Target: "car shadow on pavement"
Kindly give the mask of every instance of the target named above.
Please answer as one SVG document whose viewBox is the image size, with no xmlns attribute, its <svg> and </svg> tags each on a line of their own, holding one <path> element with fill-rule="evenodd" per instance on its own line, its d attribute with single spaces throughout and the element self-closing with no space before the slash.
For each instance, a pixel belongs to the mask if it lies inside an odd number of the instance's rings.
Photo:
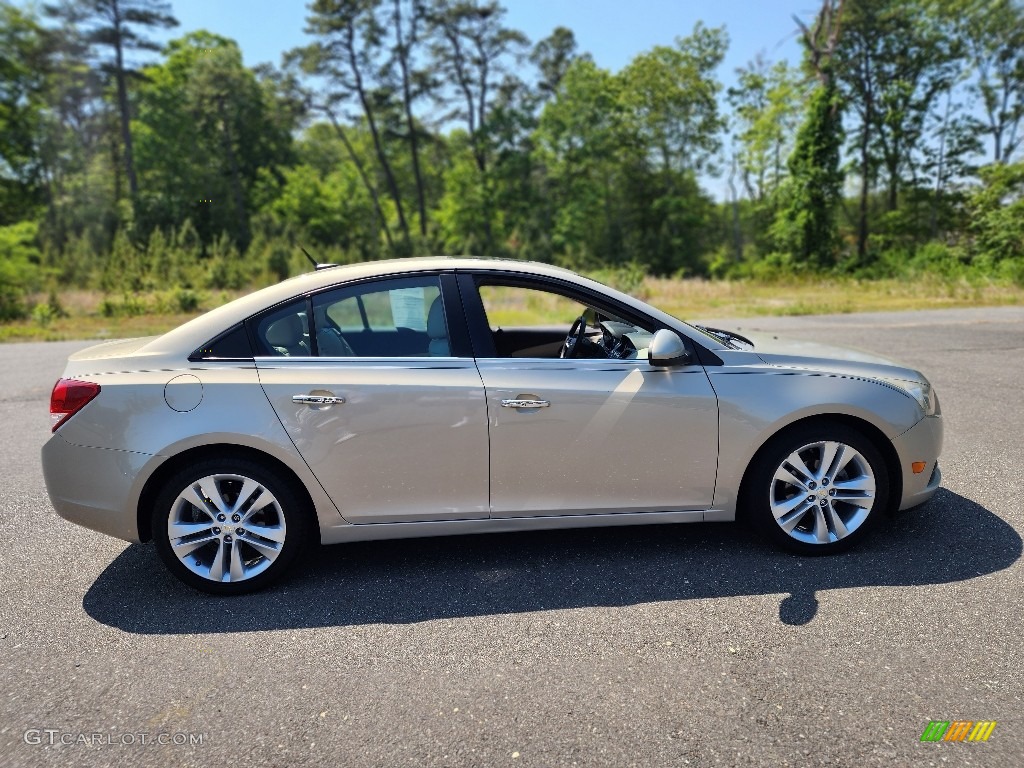
<svg viewBox="0 0 1024 768">
<path fill-rule="evenodd" d="M 891 517 L 853 551 L 829 557 L 799 557 L 775 549 L 742 524 L 661 525 L 419 539 L 337 545 L 316 550 L 279 585 L 257 594 L 231 598 L 210 597 L 185 587 L 168 574 L 151 546 L 131 545 L 107 567 L 84 596 L 83 608 L 96 621 L 131 633 L 158 634 L 237 632 L 382 623 L 399 624 L 447 618 L 750 595 L 780 594 L 779 621 L 792 625 L 807 624 L 817 614 L 817 594 L 825 590 L 878 586 L 911 586 L 957 582 L 1003 570 L 1021 558 L 1023 540 L 1009 524 L 973 501 L 942 488 L 929 504 Z"/>
</svg>

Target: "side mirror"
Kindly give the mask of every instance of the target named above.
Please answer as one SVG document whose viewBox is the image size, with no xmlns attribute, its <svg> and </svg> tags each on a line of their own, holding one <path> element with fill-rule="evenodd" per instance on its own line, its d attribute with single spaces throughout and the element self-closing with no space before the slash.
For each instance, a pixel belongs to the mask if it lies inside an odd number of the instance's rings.
<svg viewBox="0 0 1024 768">
<path fill-rule="evenodd" d="M 661 329 L 655 333 L 650 344 L 648 354 L 648 361 L 653 366 L 663 367 L 688 364 L 690 357 L 685 345 L 678 335 L 667 329 Z"/>
</svg>

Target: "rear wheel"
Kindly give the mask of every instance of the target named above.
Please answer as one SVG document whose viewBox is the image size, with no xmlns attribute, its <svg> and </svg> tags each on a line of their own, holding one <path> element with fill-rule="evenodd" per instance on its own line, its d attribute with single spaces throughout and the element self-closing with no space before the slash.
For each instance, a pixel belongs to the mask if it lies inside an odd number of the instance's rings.
<svg viewBox="0 0 1024 768">
<path fill-rule="evenodd" d="M 226 458 L 208 460 L 184 469 L 169 480 L 158 497 L 153 514 L 152 531 L 158 553 L 171 572 L 189 586 L 208 593 L 226 595 L 243 593 L 263 588 L 283 575 L 308 540 L 308 516 L 289 483 L 267 468 L 251 460 Z"/>
<path fill-rule="evenodd" d="M 747 487 L 747 503 L 758 526 L 779 545 L 803 554 L 827 554 L 848 548 L 864 537 L 888 505 L 889 491 L 888 470 L 879 450 L 860 432 L 845 425 L 822 423 L 798 427 L 774 438 L 759 454 Z"/>
</svg>

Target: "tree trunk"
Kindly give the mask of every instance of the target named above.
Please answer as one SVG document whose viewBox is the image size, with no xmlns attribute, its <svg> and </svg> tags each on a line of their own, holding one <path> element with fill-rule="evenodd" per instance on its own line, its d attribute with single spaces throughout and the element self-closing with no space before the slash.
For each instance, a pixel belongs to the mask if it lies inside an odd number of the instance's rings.
<svg viewBox="0 0 1024 768">
<path fill-rule="evenodd" d="M 231 176 L 233 200 L 237 226 L 237 242 L 241 251 L 245 250 L 249 243 L 249 236 L 248 223 L 241 180 L 241 174 L 233 144 L 230 121 L 225 108 L 224 95 L 219 95 L 218 100 L 218 110 L 222 125 L 222 143 L 229 166 Z"/>
<path fill-rule="evenodd" d="M 425 197 L 425 189 L 420 165 L 418 141 L 418 134 L 412 112 L 412 99 L 408 63 L 408 54 L 402 32 L 401 11 L 401 0 L 395 0 L 395 26 L 396 40 L 399 53 L 398 57 L 401 70 L 403 93 L 403 100 L 410 146 L 411 156 L 416 186 L 420 229 L 420 233 L 424 238 L 427 234 L 428 224 Z"/>
<path fill-rule="evenodd" d="M 118 0 L 112 0 L 115 58 L 115 75 L 120 119 L 121 135 L 124 148 L 124 155 L 125 169 L 129 185 L 130 194 L 133 201 L 138 197 L 138 184 L 134 166 L 133 147 L 130 126 L 130 116 L 123 56 L 123 45 L 121 29 L 121 17 Z"/>
<path fill-rule="evenodd" d="M 337 120 L 332 110 L 323 106 L 323 110 L 328 117 L 335 131 L 341 140 L 354 164 L 361 179 L 371 198 L 377 216 L 380 222 L 389 250 L 394 250 L 394 243 L 392 235 L 380 203 L 379 193 L 367 175 L 365 168 L 344 130 Z"/>
<path fill-rule="evenodd" d="M 368 123 L 378 160 L 384 173 L 390 194 L 395 204 L 400 226 L 407 249 L 410 241 L 409 229 L 401 199 L 401 195 L 391 166 L 384 149 L 371 105 L 367 96 L 362 76 L 356 56 L 354 44 L 354 31 L 350 28 L 348 32 L 349 37 L 347 49 L 349 56 L 349 63 L 354 77 L 357 94 Z"/>
</svg>

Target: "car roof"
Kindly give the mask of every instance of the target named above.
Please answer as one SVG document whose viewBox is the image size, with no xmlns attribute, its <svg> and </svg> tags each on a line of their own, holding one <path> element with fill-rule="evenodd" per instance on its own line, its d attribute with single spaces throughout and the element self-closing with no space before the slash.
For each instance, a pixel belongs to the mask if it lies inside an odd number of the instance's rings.
<svg viewBox="0 0 1024 768">
<path fill-rule="evenodd" d="M 671 326 L 681 326 L 680 321 L 628 295 L 566 269 L 544 263 L 512 259 L 494 258 L 436 256 L 374 261 L 345 265 L 323 265 L 314 271 L 296 276 L 249 294 L 210 311 L 146 343 L 137 353 L 149 356 L 170 355 L 188 355 L 223 332 L 265 309 L 305 294 L 362 279 L 445 271 L 473 271 L 512 272 L 557 279 L 600 292 L 640 311 L 654 316 Z"/>
</svg>

